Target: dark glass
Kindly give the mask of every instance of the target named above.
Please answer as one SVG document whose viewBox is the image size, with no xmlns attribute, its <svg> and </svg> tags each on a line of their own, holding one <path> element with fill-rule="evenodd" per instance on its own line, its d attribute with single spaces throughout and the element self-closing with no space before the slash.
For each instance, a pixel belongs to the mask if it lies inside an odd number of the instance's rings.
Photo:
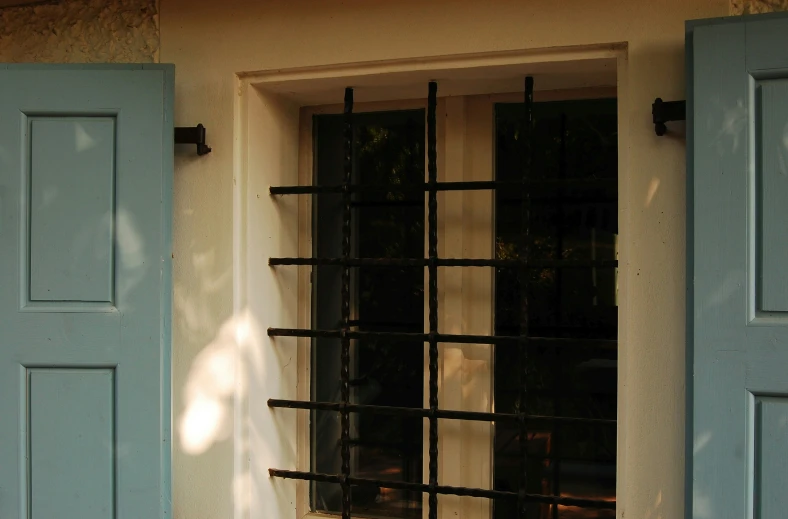
<svg viewBox="0 0 788 519">
<path fill-rule="evenodd" d="M 424 193 L 402 193 L 401 188 L 424 182 L 425 114 L 423 110 L 406 111 L 363 113 L 354 115 L 354 184 L 385 186 L 385 190 L 353 194 L 351 255 L 358 257 L 424 258 Z M 352 403 L 421 408 L 423 404 L 423 345 L 422 341 L 358 340 L 351 343 L 351 399 Z M 371 413 L 351 414 L 351 474 L 358 477 L 422 483 L 422 422 L 420 418 L 387 416 Z M 353 329 L 365 331 L 423 332 L 424 277 L 421 268 L 357 268 L 351 272 L 351 308 Z M 316 184 L 335 185 L 343 181 L 343 120 L 341 115 L 322 115 L 314 117 L 316 162 Z M 380 488 L 354 487 L 351 492 L 354 515 L 421 518 L 421 493 Z M 314 256 L 319 257 L 341 257 L 342 209 L 341 195 L 321 195 L 314 198 Z M 312 471 L 340 474 L 340 418 L 337 412 L 312 412 Z M 318 339 L 313 341 L 313 400 L 340 402 L 340 343 L 338 339 Z M 317 267 L 313 287 L 313 326 L 319 329 L 339 328 L 340 321 L 341 267 Z M 341 490 L 339 484 L 313 483 L 311 496 L 313 510 L 336 513 L 341 511 Z"/>
<path fill-rule="evenodd" d="M 617 214 L 617 124 L 615 99 L 540 103 L 533 105 L 532 164 L 527 177 L 536 180 L 585 180 L 584 184 L 565 182 L 530 187 L 529 251 L 530 259 L 616 260 Z M 527 414 L 615 419 L 617 396 L 617 302 L 616 268 L 540 269 L 527 273 L 528 336 L 573 339 L 559 343 L 532 342 L 528 350 L 525 409 Z M 616 426 L 539 421 L 528 423 L 527 493 L 611 500 L 615 499 Z M 523 104 L 496 104 L 495 167 L 496 180 L 520 181 L 525 167 L 522 124 Z M 496 251 L 497 258 L 518 258 L 525 244 L 524 198 L 521 190 L 507 189 L 495 193 Z M 519 412 L 521 379 L 518 348 L 514 345 L 494 348 L 494 402 L 496 412 Z M 516 423 L 496 423 L 494 445 L 494 488 L 516 492 L 520 486 L 519 431 Z M 521 335 L 521 281 L 517 270 L 496 269 L 495 323 L 496 335 Z M 585 519 L 614 518 L 614 511 L 534 504 L 529 507 L 529 519 Z M 516 501 L 498 501 L 494 505 L 495 519 L 516 518 Z"/>
</svg>

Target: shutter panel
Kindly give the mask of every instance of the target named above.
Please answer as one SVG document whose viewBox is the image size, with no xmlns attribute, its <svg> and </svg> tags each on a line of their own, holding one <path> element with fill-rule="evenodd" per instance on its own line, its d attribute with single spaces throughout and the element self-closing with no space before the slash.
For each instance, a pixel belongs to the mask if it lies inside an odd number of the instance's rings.
<svg viewBox="0 0 788 519">
<path fill-rule="evenodd" d="M 164 65 L 92 66 L 0 66 L 0 228 L 0 440 L 0 517 L 46 519 L 162 518 L 170 515 L 170 330 L 171 311 L 170 236 L 173 147 L 173 67 Z"/>
<path fill-rule="evenodd" d="M 694 518 L 783 518 L 788 507 L 788 341 L 788 211 L 788 17 L 769 15 L 688 23 L 688 31 L 688 273 L 688 492 Z"/>
</svg>

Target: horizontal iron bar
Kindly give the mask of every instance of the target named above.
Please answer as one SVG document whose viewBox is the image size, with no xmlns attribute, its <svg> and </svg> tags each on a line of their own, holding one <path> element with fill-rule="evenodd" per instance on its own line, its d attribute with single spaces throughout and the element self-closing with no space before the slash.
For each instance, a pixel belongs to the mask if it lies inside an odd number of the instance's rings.
<svg viewBox="0 0 788 519">
<path fill-rule="evenodd" d="M 360 448 L 367 447 L 373 447 L 384 448 L 394 450 L 405 450 L 416 449 L 420 455 L 423 448 L 423 443 L 420 441 L 407 441 L 404 439 L 399 442 L 389 442 L 359 439 L 350 438 L 349 442 L 351 446 Z M 336 444 L 338 447 L 341 443 L 341 439 L 337 439 Z"/>
<path fill-rule="evenodd" d="M 347 404 L 328 402 L 320 402 L 278 399 L 269 399 L 267 403 L 268 407 L 275 408 L 300 409 L 340 412 L 344 410 L 352 413 L 368 412 L 380 414 L 399 416 L 413 416 L 427 418 L 433 413 L 430 409 L 360 404 Z M 495 413 L 436 409 L 435 414 L 436 418 L 475 421 L 519 421 L 519 415 L 515 413 Z M 537 415 L 525 415 L 526 421 L 552 421 L 568 423 L 582 423 L 602 425 L 616 425 L 616 420 L 610 419 L 571 417 L 561 417 Z"/>
<path fill-rule="evenodd" d="M 351 446 L 360 448 L 367 447 L 375 447 L 402 451 L 406 449 L 416 449 L 420 455 L 423 448 L 423 441 L 413 441 L 389 442 L 357 439 L 351 438 L 349 442 Z M 549 461 L 555 461 L 584 464 L 599 465 L 609 465 L 617 463 L 615 458 L 596 458 L 565 456 L 559 456 L 547 454 L 529 454 L 527 458 L 536 460 Z M 341 440 L 337 439 L 335 444 L 339 447 Z"/>
<path fill-rule="evenodd" d="M 589 196 L 579 197 L 568 195 L 564 196 L 548 195 L 541 196 L 537 194 L 532 194 L 530 198 L 531 203 L 537 202 L 541 204 L 561 205 L 566 207 L 581 206 L 585 205 L 592 206 L 600 206 L 617 204 L 619 200 L 615 197 L 593 197 Z M 518 205 L 522 204 L 522 199 L 516 194 L 505 193 L 510 197 L 505 198 L 501 197 L 497 199 L 496 204 L 501 205 Z"/>
<path fill-rule="evenodd" d="M 516 344 L 527 340 L 530 343 L 549 343 L 562 344 L 581 343 L 585 347 L 617 348 L 617 340 L 540 337 L 500 336 L 474 335 L 442 334 L 436 334 L 436 342 L 447 343 L 478 344 Z M 426 333 L 376 331 L 358 331 L 350 330 L 346 332 L 350 339 L 382 338 L 406 340 L 418 340 L 424 342 L 429 341 L 430 335 Z M 279 328 L 269 328 L 267 332 L 269 337 L 337 338 L 341 338 L 342 330 L 322 330 Z"/>
<path fill-rule="evenodd" d="M 525 501 L 586 508 L 607 509 L 615 509 L 616 501 L 574 498 L 536 494 L 524 494 Z M 437 494 L 476 497 L 494 499 L 498 498 L 511 499 L 516 499 L 520 496 L 516 492 L 438 485 L 434 489 Z M 413 491 L 430 492 L 430 486 L 426 484 L 352 477 L 348 478 L 348 484 L 363 486 L 375 486 L 385 488 Z M 341 479 L 339 475 L 275 469 L 269 469 L 269 476 L 274 477 L 332 483 L 340 483 Z"/>
<path fill-rule="evenodd" d="M 438 267 L 481 267 L 542 269 L 555 268 L 613 268 L 618 266 L 618 260 L 536 260 L 472 259 L 436 258 L 436 262 Z M 269 258 L 269 266 L 337 266 L 364 267 L 427 267 L 432 260 L 426 258 L 309 258 L 280 257 L 276 258 Z"/>
<path fill-rule="evenodd" d="M 364 208 L 373 209 L 393 207 L 409 208 L 416 207 L 423 209 L 424 205 L 423 197 L 422 199 L 400 200 L 361 201 L 357 202 L 351 202 L 351 207 L 356 208 Z"/>
<path fill-rule="evenodd" d="M 617 197 L 593 197 L 587 196 L 579 197 L 570 195 L 562 196 L 557 196 L 553 194 L 544 195 L 532 194 L 530 198 L 532 204 L 536 203 L 546 205 L 558 205 L 569 208 L 580 206 L 600 206 L 613 205 L 618 203 Z M 351 207 L 356 208 L 365 208 L 380 209 L 390 207 L 401 207 L 406 208 L 417 207 L 424 208 L 424 198 L 410 198 L 401 200 L 373 200 L 355 201 L 351 203 Z M 522 200 L 518 195 L 513 196 L 507 192 L 510 198 L 500 198 L 495 202 L 500 205 L 505 205 L 509 206 L 522 204 Z"/>
<path fill-rule="evenodd" d="M 435 191 L 455 191 L 503 189 L 522 189 L 524 182 L 498 181 L 467 181 L 463 182 L 435 182 Z M 619 181 L 615 178 L 601 178 L 599 179 L 551 179 L 526 181 L 525 184 L 535 187 L 554 187 L 593 188 L 604 187 L 617 188 Z M 344 193 L 344 185 L 314 185 L 310 186 L 270 186 L 270 195 Z M 348 185 L 349 192 L 425 192 L 430 191 L 430 184 L 426 182 L 422 184 L 416 184 L 400 186 L 382 185 Z"/>
<path fill-rule="evenodd" d="M 414 321 L 410 322 L 400 321 L 378 321 L 366 319 L 362 320 L 358 319 L 352 319 L 347 322 L 351 326 L 374 327 L 387 327 L 406 328 L 423 329 L 423 321 Z"/>
</svg>

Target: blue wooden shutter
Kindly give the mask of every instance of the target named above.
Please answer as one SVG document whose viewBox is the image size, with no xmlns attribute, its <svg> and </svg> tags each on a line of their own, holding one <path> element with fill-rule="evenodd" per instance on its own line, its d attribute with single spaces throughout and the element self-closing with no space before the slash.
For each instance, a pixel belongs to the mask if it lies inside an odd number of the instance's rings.
<svg viewBox="0 0 788 519">
<path fill-rule="evenodd" d="M 688 289 L 688 496 L 691 503 L 689 516 L 696 518 L 784 518 L 788 512 L 788 17 L 769 15 L 688 23 Z"/>
<path fill-rule="evenodd" d="M 161 518 L 170 516 L 170 323 L 171 315 L 170 236 L 173 139 L 173 67 L 161 65 L 97 66 L 0 66 L 0 351 L 0 518 L 66 519 Z"/>
</svg>

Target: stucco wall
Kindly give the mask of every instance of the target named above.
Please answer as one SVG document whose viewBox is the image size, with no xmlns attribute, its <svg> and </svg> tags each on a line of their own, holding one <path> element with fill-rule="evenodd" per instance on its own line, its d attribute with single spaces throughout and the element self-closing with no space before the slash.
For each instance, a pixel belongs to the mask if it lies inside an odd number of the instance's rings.
<svg viewBox="0 0 788 519">
<path fill-rule="evenodd" d="M 58 3 L 0 9 L 0 62 L 157 62 L 159 43 L 157 0 L 64 0 Z"/>
<path fill-rule="evenodd" d="M 731 0 L 731 5 L 730 14 L 733 15 L 749 14 L 764 13 L 788 10 L 788 0 Z"/>
</svg>

